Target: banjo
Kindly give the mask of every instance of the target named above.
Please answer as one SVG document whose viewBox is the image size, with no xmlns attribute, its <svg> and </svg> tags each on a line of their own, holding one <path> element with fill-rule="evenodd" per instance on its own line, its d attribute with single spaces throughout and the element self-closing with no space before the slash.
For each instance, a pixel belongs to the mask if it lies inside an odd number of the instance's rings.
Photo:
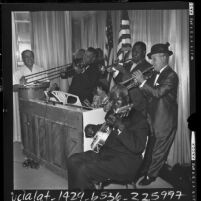
<svg viewBox="0 0 201 201">
<path fill-rule="evenodd" d="M 106 123 L 108 122 L 104 122 L 101 127 L 96 133 L 91 144 L 91 148 L 94 152 L 99 153 L 99 152 L 101 148 L 105 143 L 108 137 L 112 131 L 111 127 Z M 133 106 L 133 104 L 128 104 L 128 105 L 118 108 L 112 113 L 116 115 L 117 115 L 121 118 L 128 116 L 128 115 L 130 111 Z"/>
</svg>

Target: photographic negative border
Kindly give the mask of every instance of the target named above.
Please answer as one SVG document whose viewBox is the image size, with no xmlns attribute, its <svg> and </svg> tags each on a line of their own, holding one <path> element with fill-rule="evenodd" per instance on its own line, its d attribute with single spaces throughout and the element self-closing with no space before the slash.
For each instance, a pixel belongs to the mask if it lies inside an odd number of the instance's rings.
<svg viewBox="0 0 201 201">
<path fill-rule="evenodd" d="M 195 98 L 196 92 L 194 91 L 195 87 L 195 43 L 194 38 L 195 40 L 194 4 L 192 1 L 191 3 L 185 2 L 146 2 L 146 5 L 143 1 L 142 3 L 82 3 L 78 4 L 58 3 L 25 4 L 21 3 L 15 4 L 4 4 L 1 9 L 2 15 L 2 22 L 7 22 L 2 24 L 2 49 L 3 83 L 3 119 L 4 117 L 3 126 L 3 142 L 4 164 L 4 194 L 5 200 L 11 200 L 11 198 L 15 198 L 15 196 L 21 194 L 25 200 L 26 195 L 23 196 L 24 191 L 13 191 L 13 145 L 13 129 L 11 125 L 13 117 L 12 90 L 12 41 L 11 18 L 11 12 L 16 11 L 32 11 L 69 10 L 107 10 L 111 7 L 117 10 L 126 9 L 130 10 L 131 6 L 132 7 L 137 10 L 144 9 L 189 9 L 189 36 L 190 42 L 189 46 L 190 62 L 190 74 L 191 80 L 190 84 L 191 90 L 191 111 L 194 112 L 196 111 L 195 103 L 196 105 Z M 196 184 L 192 183 L 192 188 L 192 201 L 196 200 Z M 192 174 L 196 173 L 196 168 L 195 159 L 192 162 Z M 33 197 L 37 198 L 36 191 L 29 191 L 32 193 Z M 60 196 L 60 192 L 52 191 L 54 195 Z M 48 191 L 41 191 L 40 194 L 47 195 Z M 120 192 L 119 190 L 120 194 L 129 193 L 129 191 Z M 87 192 L 87 194 L 91 196 L 93 192 Z M 194 147 L 194 141 L 192 141 L 192 147 L 196 148 Z M 193 178 L 192 182 L 195 182 L 196 178 L 195 174 L 195 180 Z M 147 192 L 139 191 L 141 194 Z"/>
</svg>

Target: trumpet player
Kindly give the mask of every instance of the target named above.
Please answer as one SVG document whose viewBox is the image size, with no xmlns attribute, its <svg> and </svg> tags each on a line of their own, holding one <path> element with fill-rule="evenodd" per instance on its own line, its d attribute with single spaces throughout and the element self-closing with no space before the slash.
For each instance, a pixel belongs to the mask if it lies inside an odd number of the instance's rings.
<svg viewBox="0 0 201 201">
<path fill-rule="evenodd" d="M 132 48 L 132 61 L 128 63 L 125 63 L 122 67 L 118 65 L 119 71 L 114 72 L 114 78 L 115 82 L 119 83 L 124 81 L 132 77 L 133 72 L 140 70 L 141 72 L 146 70 L 151 67 L 151 64 L 145 59 L 146 51 L 146 45 L 144 42 L 140 41 L 139 41 L 135 43 Z M 146 116 L 146 104 L 147 104 L 143 94 L 142 93 L 138 88 L 132 88 L 129 90 L 129 94 L 133 104 L 136 109 L 140 111 Z"/>
<path fill-rule="evenodd" d="M 178 110 L 177 103 L 177 99 L 178 77 L 176 73 L 169 65 L 169 57 L 174 53 L 168 49 L 169 43 L 164 44 L 156 44 L 152 46 L 151 51 L 147 56 L 152 60 L 155 72 L 149 80 L 145 80 L 142 73 L 139 71 L 134 72 L 134 77 L 140 84 L 139 88 L 143 93 L 146 97 L 148 101 L 148 113 L 152 128 L 152 135 L 149 139 L 148 147 L 147 147 L 149 151 L 146 152 L 145 157 L 146 158 L 144 166 L 144 178 L 140 181 L 139 185 L 147 185 L 154 181 L 157 177 L 160 170 L 166 161 L 171 146 L 174 140 L 177 127 L 177 116 Z"/>
</svg>

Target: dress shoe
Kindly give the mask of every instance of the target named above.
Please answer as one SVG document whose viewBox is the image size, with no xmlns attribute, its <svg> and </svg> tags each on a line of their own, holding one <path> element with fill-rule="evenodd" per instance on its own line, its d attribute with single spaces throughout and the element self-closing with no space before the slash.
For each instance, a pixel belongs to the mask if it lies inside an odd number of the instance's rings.
<svg viewBox="0 0 201 201">
<path fill-rule="evenodd" d="M 139 183 L 139 185 L 143 186 L 148 185 L 157 179 L 154 177 L 145 176 Z"/>
<path fill-rule="evenodd" d="M 138 173 L 135 178 L 134 181 L 136 184 L 138 180 L 145 175 L 147 174 L 145 173 Z"/>
</svg>

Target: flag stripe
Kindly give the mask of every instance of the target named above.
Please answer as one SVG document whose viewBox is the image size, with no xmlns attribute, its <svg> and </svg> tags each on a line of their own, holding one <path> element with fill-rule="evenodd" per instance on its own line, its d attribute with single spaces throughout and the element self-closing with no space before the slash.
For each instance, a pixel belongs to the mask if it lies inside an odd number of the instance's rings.
<svg viewBox="0 0 201 201">
<path fill-rule="evenodd" d="M 130 40 L 131 40 L 131 38 L 130 34 L 125 34 L 121 35 L 118 41 L 120 44 L 121 42 L 126 43 Z"/>
<path fill-rule="evenodd" d="M 123 25 L 129 25 L 129 20 L 122 20 L 121 23 Z"/>
<path fill-rule="evenodd" d="M 121 11 L 121 19 L 119 35 L 118 43 L 117 48 L 117 57 L 119 61 L 125 60 L 127 56 L 128 56 L 130 52 L 129 51 L 131 47 L 131 42 L 130 25 L 129 21 L 128 12 L 126 10 L 122 10 L 124 11 Z"/>
<path fill-rule="evenodd" d="M 111 51 L 113 47 L 113 38 L 112 23 L 111 14 L 109 11 L 107 12 L 106 21 L 105 38 L 105 42 L 104 53 L 105 65 L 109 65 L 110 61 L 111 61 L 110 57 L 112 56 L 111 53 L 113 51 Z"/>
<path fill-rule="evenodd" d="M 130 35 L 130 30 L 128 29 L 122 29 L 124 30 L 120 30 L 119 35 L 120 38 L 121 36 L 122 35 L 126 34 Z"/>
<path fill-rule="evenodd" d="M 131 43 L 130 45 L 131 39 L 127 38 L 128 39 L 122 39 L 122 40 L 118 45 L 117 50 L 119 50 L 123 47 L 129 46 L 130 47 L 131 47 Z"/>
<path fill-rule="evenodd" d="M 113 36 L 112 25 L 111 12 L 109 11 L 107 11 L 106 22 L 105 39 L 104 55 L 105 61 L 105 65 L 107 66 L 112 64 L 113 62 Z M 113 82 L 111 73 L 108 73 L 107 80 L 110 87 L 111 88 Z"/>
<path fill-rule="evenodd" d="M 123 29 L 130 29 L 130 25 L 122 25 L 121 23 L 120 28 Z"/>
</svg>

